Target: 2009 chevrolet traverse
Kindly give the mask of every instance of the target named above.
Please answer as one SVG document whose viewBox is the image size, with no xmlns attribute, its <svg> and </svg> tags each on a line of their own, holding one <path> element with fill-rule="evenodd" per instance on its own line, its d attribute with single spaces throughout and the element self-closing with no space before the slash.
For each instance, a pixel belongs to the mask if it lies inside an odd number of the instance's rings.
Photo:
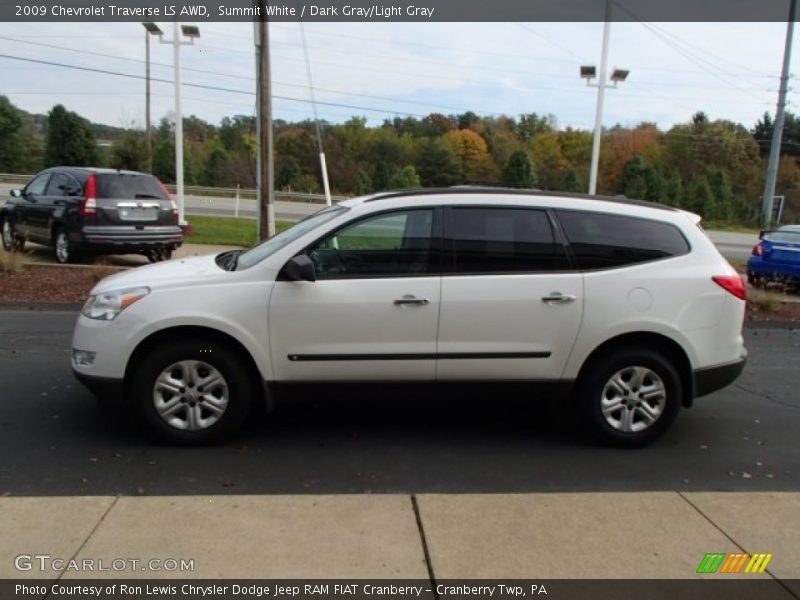
<svg viewBox="0 0 800 600">
<path fill-rule="evenodd" d="M 172 251 L 182 244 L 184 234 L 178 223 L 177 207 L 159 180 L 151 175 L 139 172 L 96 168 L 54 167 L 40 172 L 22 189 L 12 190 L 10 199 L 0 212 L 3 245 L 6 250 L 21 250 L 27 240 L 53 247 L 58 263 L 74 262 L 81 254 L 112 254 L 143 253 L 153 262 L 170 258 Z"/>
<path fill-rule="evenodd" d="M 745 284 L 701 230 L 697 215 L 645 202 L 476 188 L 386 193 L 353 199 L 321 211 L 252 249 L 152 265 L 109 277 L 94 287 L 73 333 L 72 366 L 79 379 L 101 394 L 112 394 L 135 409 L 147 427 L 175 443 L 201 443 L 230 434 L 243 424 L 254 405 L 282 384 L 301 382 L 503 381 L 530 382 L 532 402 L 536 385 L 546 384 L 574 401 L 573 411 L 599 440 L 620 445 L 643 445 L 666 431 L 682 407 L 736 379 L 747 360 L 741 332 L 745 307 Z"/>
</svg>

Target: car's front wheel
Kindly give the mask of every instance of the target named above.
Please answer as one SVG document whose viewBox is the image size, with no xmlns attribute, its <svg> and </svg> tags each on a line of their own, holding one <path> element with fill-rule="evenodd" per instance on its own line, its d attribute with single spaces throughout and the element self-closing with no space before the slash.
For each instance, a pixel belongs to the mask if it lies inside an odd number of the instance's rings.
<svg viewBox="0 0 800 600">
<path fill-rule="evenodd" d="M 671 361 L 660 353 L 644 348 L 628 348 L 615 350 L 590 364 L 578 383 L 577 398 L 587 432 L 598 441 L 613 445 L 631 447 L 640 446 L 651 442 L 665 432 L 676 418 L 682 403 L 683 390 L 680 377 Z"/>
<path fill-rule="evenodd" d="M 216 341 L 199 339 L 181 340 L 155 349 L 145 357 L 135 370 L 131 399 L 136 410 L 148 428 L 167 442 L 185 445 L 210 443 L 227 437 L 242 426 L 251 410 L 253 395 L 251 380 L 239 357 L 225 345 Z"/>
</svg>

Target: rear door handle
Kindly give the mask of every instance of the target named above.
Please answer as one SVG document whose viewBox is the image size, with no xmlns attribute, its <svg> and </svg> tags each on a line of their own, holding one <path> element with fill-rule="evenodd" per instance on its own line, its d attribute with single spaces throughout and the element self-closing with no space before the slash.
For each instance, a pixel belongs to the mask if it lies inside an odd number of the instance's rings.
<svg viewBox="0 0 800 600">
<path fill-rule="evenodd" d="M 575 295 L 566 295 L 559 292 L 553 292 L 548 296 L 542 297 L 542 302 L 549 304 L 565 304 L 573 302 L 577 299 Z"/>
<path fill-rule="evenodd" d="M 417 298 L 412 295 L 404 295 L 402 298 L 394 300 L 394 305 L 399 306 L 422 306 L 427 305 L 431 302 L 426 298 Z"/>
</svg>

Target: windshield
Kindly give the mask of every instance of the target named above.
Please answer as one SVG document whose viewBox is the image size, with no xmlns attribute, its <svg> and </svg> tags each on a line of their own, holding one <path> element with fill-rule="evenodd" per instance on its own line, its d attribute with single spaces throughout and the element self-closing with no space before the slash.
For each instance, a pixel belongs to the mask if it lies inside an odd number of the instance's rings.
<svg viewBox="0 0 800 600">
<path fill-rule="evenodd" d="M 307 233 L 337 217 L 348 209 L 341 206 L 331 206 L 316 213 L 304 219 L 288 229 L 270 238 L 239 255 L 236 264 L 236 270 L 244 270 L 260 262 L 274 253 Z"/>
</svg>

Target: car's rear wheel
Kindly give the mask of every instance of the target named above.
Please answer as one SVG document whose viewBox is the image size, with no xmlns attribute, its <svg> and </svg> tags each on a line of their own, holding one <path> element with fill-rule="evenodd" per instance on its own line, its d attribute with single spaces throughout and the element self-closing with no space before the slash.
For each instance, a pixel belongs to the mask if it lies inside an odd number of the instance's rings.
<svg viewBox="0 0 800 600">
<path fill-rule="evenodd" d="M 24 248 L 25 240 L 17 236 L 15 232 L 9 216 L 5 215 L 2 219 L 2 240 L 3 248 L 7 251 L 22 251 Z"/>
<path fill-rule="evenodd" d="M 135 409 L 150 430 L 167 442 L 185 445 L 205 444 L 225 438 L 240 428 L 250 412 L 253 400 L 251 380 L 240 358 L 226 346 L 216 341 L 194 338 L 181 340 L 155 349 L 145 357 L 135 370 L 131 398 Z"/>
<path fill-rule="evenodd" d="M 674 421 L 682 403 L 683 391 L 679 374 L 671 361 L 660 353 L 644 348 L 626 348 L 616 350 L 590 364 L 578 383 L 577 398 L 587 433 L 597 440 L 610 445 L 633 447 L 649 443 L 664 433 Z"/>
<path fill-rule="evenodd" d="M 171 260 L 172 254 L 172 249 L 165 247 L 160 248 L 155 248 L 147 250 L 145 254 L 149 262 L 154 263 L 161 261 Z"/>
<path fill-rule="evenodd" d="M 53 247 L 56 260 L 61 264 L 65 264 L 73 262 L 77 259 L 77 251 L 74 244 L 70 239 L 66 231 L 63 227 L 60 227 L 55 230 L 53 238 Z"/>
</svg>

